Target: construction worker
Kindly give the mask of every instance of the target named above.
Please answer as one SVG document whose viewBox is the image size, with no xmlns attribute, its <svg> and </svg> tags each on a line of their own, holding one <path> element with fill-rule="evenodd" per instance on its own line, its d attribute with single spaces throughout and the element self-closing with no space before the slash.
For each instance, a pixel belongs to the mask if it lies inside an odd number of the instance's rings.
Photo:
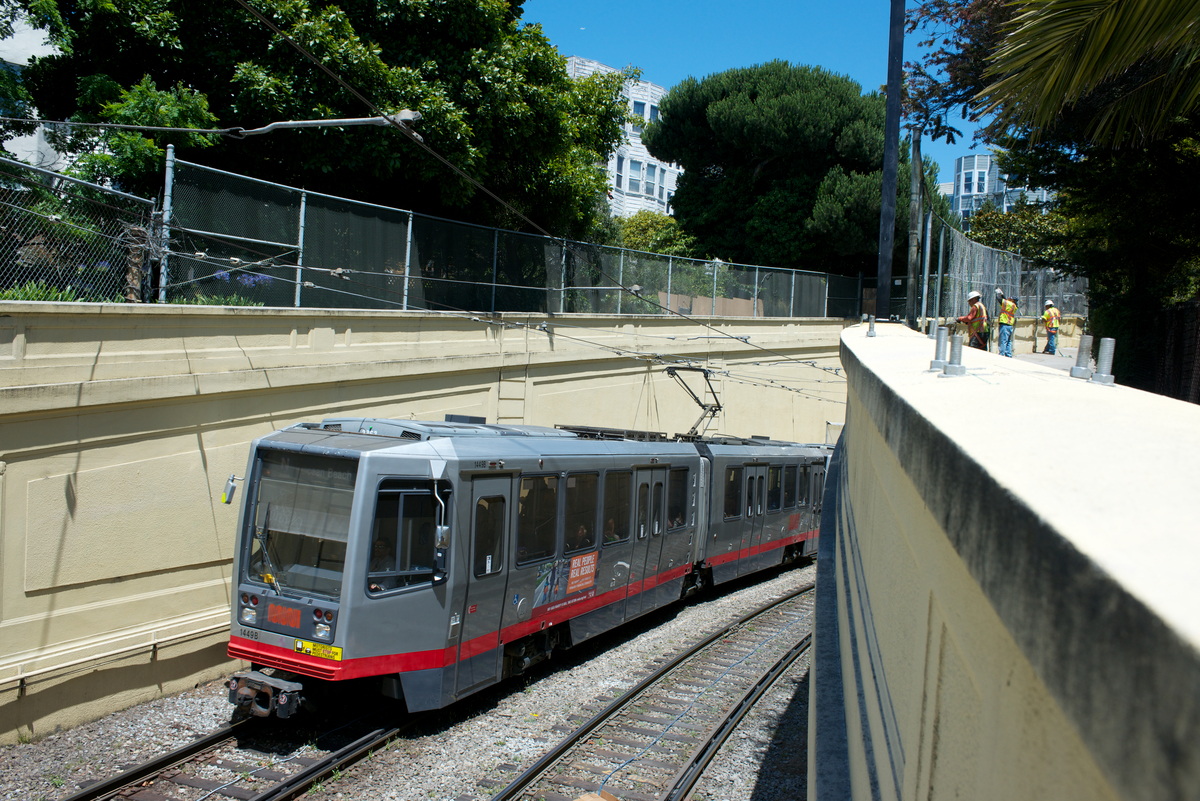
<svg viewBox="0 0 1200 801">
<path fill-rule="evenodd" d="M 1017 304 L 1006 296 L 1002 289 L 997 286 L 995 293 L 999 310 L 997 317 L 998 331 L 998 353 L 1003 356 L 1012 357 L 1012 343 L 1015 320 L 1017 313 Z"/>
<path fill-rule="evenodd" d="M 966 324 L 969 337 L 969 346 L 983 350 L 987 350 L 988 329 L 987 313 L 981 300 L 981 294 L 977 291 L 971 291 L 967 298 L 970 305 L 970 310 L 968 314 L 957 318 L 958 322 Z"/>
<path fill-rule="evenodd" d="M 1057 337 L 1061 316 L 1059 311 L 1054 305 L 1052 299 L 1045 301 L 1045 312 L 1042 317 L 1046 332 L 1047 338 L 1047 344 L 1042 352 L 1053 355 L 1056 354 Z"/>
</svg>

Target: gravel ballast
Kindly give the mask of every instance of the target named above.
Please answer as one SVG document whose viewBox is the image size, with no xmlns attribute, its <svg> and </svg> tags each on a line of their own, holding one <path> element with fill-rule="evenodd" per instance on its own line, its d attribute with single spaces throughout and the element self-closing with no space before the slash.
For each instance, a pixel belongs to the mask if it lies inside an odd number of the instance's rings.
<svg viewBox="0 0 1200 801">
<path fill-rule="evenodd" d="M 617 696 L 633 686 L 654 659 L 671 654 L 699 636 L 815 578 L 815 566 L 765 572 L 757 582 L 733 582 L 688 603 L 677 603 L 568 651 L 512 679 L 439 712 L 421 731 L 410 733 L 307 796 L 316 799 L 416 800 L 457 801 L 486 799 L 572 729 L 568 717 L 599 698 Z M 129 766 L 178 747 L 228 721 L 231 709 L 223 683 L 215 682 L 145 704 L 34 742 L 0 748 L 0 799 L 61 799 L 77 791 L 79 782 L 106 778 Z M 803 658 L 786 673 L 722 749 L 693 795 L 699 801 L 729 801 L 803 798 L 806 783 L 807 659 Z"/>
</svg>

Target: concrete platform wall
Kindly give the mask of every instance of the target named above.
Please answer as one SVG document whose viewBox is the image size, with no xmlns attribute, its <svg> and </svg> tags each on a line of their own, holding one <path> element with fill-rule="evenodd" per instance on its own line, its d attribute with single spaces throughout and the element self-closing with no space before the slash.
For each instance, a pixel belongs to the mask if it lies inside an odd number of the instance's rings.
<svg viewBox="0 0 1200 801">
<path fill-rule="evenodd" d="M 701 412 L 655 358 L 691 358 L 732 372 L 713 381 L 726 408 L 712 430 L 821 442 L 844 418 L 845 381 L 835 373 L 841 321 L 710 319 L 711 329 L 675 318 L 506 315 L 495 321 L 435 314 L 20 303 L 0 303 L 0 743 L 37 735 L 225 673 L 231 551 L 237 506 L 218 503 L 227 475 L 243 475 L 252 438 L 294 423 L 338 414 L 442 420 L 447 413 L 477 415 L 493 422 L 540 424 L 570 423 L 679 432 L 688 429 Z M 806 389 L 804 394 L 765 388 L 781 377 Z"/>
<path fill-rule="evenodd" d="M 1200 544 L 1189 507 L 1200 480 L 1200 408 L 1124 388 L 1090 385 L 1063 372 L 975 351 L 964 353 L 968 376 L 946 379 L 928 371 L 929 340 L 893 325 L 869 340 L 860 326 L 843 332 L 842 357 L 849 383 L 847 420 L 828 479 L 821 531 L 810 731 L 810 799 L 1072 798 L 1174 799 L 1200 797 L 1200 582 L 1195 581 Z"/>
</svg>

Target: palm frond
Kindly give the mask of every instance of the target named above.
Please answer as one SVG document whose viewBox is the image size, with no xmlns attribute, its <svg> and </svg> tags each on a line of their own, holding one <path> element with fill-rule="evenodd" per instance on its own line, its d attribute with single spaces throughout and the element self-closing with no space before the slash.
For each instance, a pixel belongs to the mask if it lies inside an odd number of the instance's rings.
<svg viewBox="0 0 1200 801">
<path fill-rule="evenodd" d="M 1175 118 L 1194 109 L 1200 97 L 1200 0 L 1018 0 L 1020 9 L 986 73 L 996 81 L 976 97 L 987 113 L 994 113 L 1002 124 L 1028 128 L 1036 137 L 1039 131 L 1052 125 L 1064 109 L 1095 93 L 1105 94 L 1099 112 L 1095 114 L 1087 134 L 1095 141 L 1116 146 L 1132 140 L 1146 141 L 1160 136 Z"/>
</svg>

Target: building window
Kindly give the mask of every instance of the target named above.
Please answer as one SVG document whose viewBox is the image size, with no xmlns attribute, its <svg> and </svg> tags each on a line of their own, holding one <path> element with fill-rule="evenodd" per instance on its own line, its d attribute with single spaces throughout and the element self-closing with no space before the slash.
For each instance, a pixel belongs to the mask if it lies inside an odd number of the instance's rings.
<svg viewBox="0 0 1200 801">
<path fill-rule="evenodd" d="M 633 115 L 640 120 L 633 125 L 633 131 L 639 134 L 642 130 L 642 126 L 640 122 L 645 116 L 645 103 L 640 101 L 633 101 Z"/>
<path fill-rule="evenodd" d="M 635 193 L 640 192 L 641 188 L 641 180 L 642 164 L 640 161 L 630 160 L 629 165 L 629 170 L 628 191 Z"/>
<path fill-rule="evenodd" d="M 964 194 L 972 194 L 973 190 L 973 186 L 972 182 L 973 176 L 973 172 L 964 172 L 964 186 L 963 190 Z"/>
<path fill-rule="evenodd" d="M 622 183 L 624 167 L 624 156 L 617 156 L 615 186 L 618 190 L 622 188 Z"/>
<path fill-rule="evenodd" d="M 658 197 L 661 201 L 664 197 L 664 185 L 665 181 L 659 182 L 658 191 Z"/>
<path fill-rule="evenodd" d="M 652 197 L 655 192 L 656 166 L 653 164 L 646 164 L 645 194 Z"/>
<path fill-rule="evenodd" d="M 982 193 L 986 192 L 986 172 L 978 172 L 977 177 L 977 192 Z"/>
<path fill-rule="evenodd" d="M 656 122 L 659 118 L 659 108 L 655 105 L 650 105 L 650 122 Z"/>
</svg>

